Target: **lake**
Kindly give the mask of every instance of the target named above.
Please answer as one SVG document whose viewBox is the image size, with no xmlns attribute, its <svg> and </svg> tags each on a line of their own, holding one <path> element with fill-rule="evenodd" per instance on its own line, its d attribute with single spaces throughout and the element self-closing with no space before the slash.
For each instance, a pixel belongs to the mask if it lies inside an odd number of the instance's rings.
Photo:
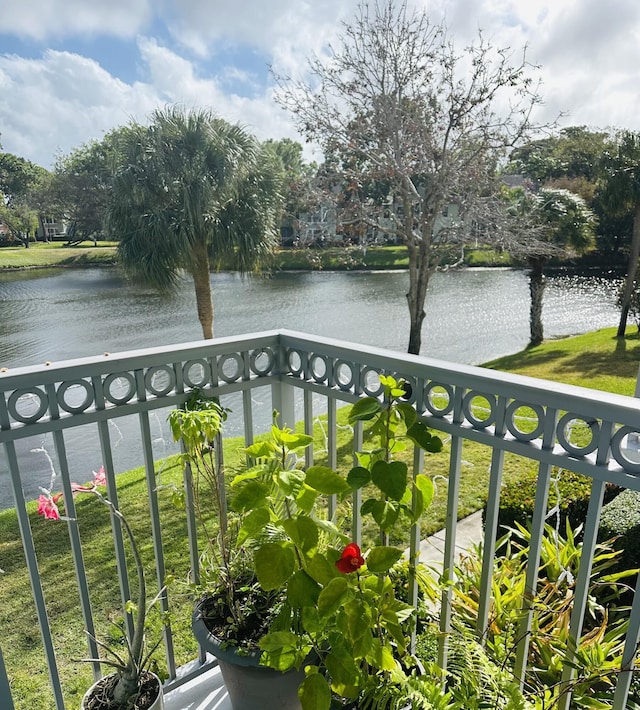
<svg viewBox="0 0 640 710">
<path fill-rule="evenodd" d="M 0 273 L 0 367 L 16 367 L 53 361 L 199 340 L 201 336 L 192 284 L 186 280 L 168 297 L 124 279 L 117 269 L 60 269 L 43 271 Z M 406 352 L 408 338 L 408 311 L 405 298 L 408 282 L 407 272 L 281 272 L 269 277 L 241 277 L 236 274 L 212 274 L 215 314 L 214 331 L 218 337 L 282 328 Z M 456 363 L 477 364 L 524 349 L 529 338 L 529 294 L 527 273 L 517 269 L 467 269 L 434 274 L 427 299 L 422 354 Z M 548 277 L 543 314 L 545 337 L 559 337 L 617 325 L 619 314 L 614 302 L 621 278 L 557 273 Z M 53 448 L 50 438 L 20 441 L 20 455 L 29 476 L 23 483 L 26 497 L 37 497 L 40 486 L 49 486 Z M 88 480 L 101 464 L 97 442 L 78 432 L 67 434 L 72 466 L 79 470 L 77 481 Z M 140 464 L 140 449 L 135 438 L 127 435 L 127 418 L 119 419 L 114 458 L 118 472 Z M 175 451 L 164 422 L 157 418 L 155 435 L 156 456 L 163 456 Z M 12 505 L 7 467 L 0 451 L 0 508 Z M 233 421 L 226 430 L 235 434 Z"/>
</svg>

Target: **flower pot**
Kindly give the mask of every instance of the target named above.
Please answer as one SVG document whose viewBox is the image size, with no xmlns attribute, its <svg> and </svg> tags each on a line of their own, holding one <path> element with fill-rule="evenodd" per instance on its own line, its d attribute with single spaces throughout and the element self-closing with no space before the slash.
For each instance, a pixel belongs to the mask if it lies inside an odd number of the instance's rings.
<svg viewBox="0 0 640 710">
<path fill-rule="evenodd" d="M 149 671 L 145 671 L 143 677 L 140 693 L 136 706 L 136 710 L 163 710 L 164 704 L 162 685 L 157 675 Z M 105 696 L 118 679 L 115 673 L 104 677 L 93 684 L 84 695 L 81 704 L 81 710 L 110 710 L 110 706 Z"/>
<path fill-rule="evenodd" d="M 221 648 L 221 643 L 208 629 L 202 616 L 201 608 L 197 604 L 192 617 L 192 628 L 196 638 L 204 649 L 217 658 L 233 710 L 301 710 L 301 706 L 297 691 L 305 676 L 303 670 L 282 672 L 259 665 L 260 652 L 240 656 L 233 647 Z"/>
</svg>

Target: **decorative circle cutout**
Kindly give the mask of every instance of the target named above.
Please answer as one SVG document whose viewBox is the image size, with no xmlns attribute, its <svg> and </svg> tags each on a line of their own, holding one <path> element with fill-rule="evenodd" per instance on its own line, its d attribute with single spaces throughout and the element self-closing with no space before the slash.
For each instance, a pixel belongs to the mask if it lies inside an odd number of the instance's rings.
<svg viewBox="0 0 640 710">
<path fill-rule="evenodd" d="M 485 428 L 493 424 L 495 420 L 495 410 L 496 402 L 495 397 L 482 393 L 474 391 L 470 391 L 463 398 L 462 408 L 466 418 L 476 428 Z M 488 409 L 488 415 L 484 418 L 479 418 L 474 411 L 480 409 L 484 410 Z"/>
<path fill-rule="evenodd" d="M 424 392 L 424 399 L 426 408 L 433 414 L 437 416 L 444 416 L 448 414 L 453 410 L 454 402 L 454 390 L 452 385 L 440 383 L 435 381 L 431 381 L 426 386 Z"/>
<path fill-rule="evenodd" d="M 274 363 L 274 355 L 272 350 L 268 348 L 262 348 L 252 351 L 250 358 L 250 369 L 256 374 L 260 376 L 264 376 L 268 374 L 272 371 Z"/>
<path fill-rule="evenodd" d="M 145 372 L 145 384 L 146 390 L 157 397 L 161 397 L 172 391 L 175 387 L 175 374 L 172 368 L 168 365 L 151 367 Z"/>
<path fill-rule="evenodd" d="M 585 456 L 596 450 L 598 443 L 598 435 L 600 431 L 600 425 L 598 421 L 594 419 L 587 420 L 583 416 L 568 412 L 559 419 L 557 427 L 556 434 L 559 444 L 568 452 L 577 456 Z M 569 438 L 574 432 L 576 428 L 575 422 L 582 422 L 578 436 L 583 439 L 583 435 L 589 438 L 589 441 L 583 445 L 578 445 L 571 442 Z"/>
<path fill-rule="evenodd" d="M 362 372 L 362 389 L 368 396 L 375 397 L 379 396 L 383 391 L 383 387 L 380 381 L 380 376 L 383 372 L 379 369 L 365 367 Z"/>
<path fill-rule="evenodd" d="M 94 394 L 93 387 L 85 380 L 81 379 L 77 380 L 64 381 L 58 388 L 56 394 L 58 403 L 61 409 L 73 414 L 77 414 L 86 410 L 94 402 Z M 68 392 L 73 398 L 73 394 L 77 387 L 84 390 L 84 397 L 79 404 L 73 404 L 67 396 Z"/>
<path fill-rule="evenodd" d="M 219 359 L 218 363 L 219 377 L 224 381 L 228 383 L 232 383 L 238 380 L 242 376 L 243 368 L 243 362 L 241 356 L 237 354 L 222 355 Z"/>
<path fill-rule="evenodd" d="M 103 381 L 103 385 L 104 397 L 110 402 L 117 405 L 126 403 L 134 396 L 136 389 L 135 377 L 130 372 L 122 372 L 120 373 L 113 373 L 106 376 Z M 124 391 L 117 392 L 118 388 L 122 387 L 122 380 L 126 383 Z"/>
<path fill-rule="evenodd" d="M 211 369 L 209 364 L 206 359 L 194 359 L 186 362 L 183 366 L 183 380 L 189 387 L 196 388 L 202 387 L 210 381 L 211 377 Z"/>
<path fill-rule="evenodd" d="M 316 382 L 321 383 L 326 381 L 328 373 L 328 365 L 327 358 L 321 355 L 313 354 L 310 359 L 310 370 L 312 378 Z"/>
<path fill-rule="evenodd" d="M 46 393 L 38 388 L 27 388 L 14 391 L 10 396 L 7 403 L 10 416 L 17 421 L 27 424 L 34 423 L 44 415 L 48 408 L 48 399 Z M 36 406 L 34 403 L 34 398 L 39 402 Z"/>
<path fill-rule="evenodd" d="M 624 426 L 617 430 L 611 440 L 611 453 L 614 459 L 626 470 L 635 473 L 640 473 L 640 434 L 639 429 L 628 426 Z M 625 449 L 629 454 L 624 453 Z M 633 459 L 628 457 L 633 455 Z M 626 443 L 626 447 L 622 445 Z"/>
<path fill-rule="evenodd" d="M 336 360 L 334 367 L 334 377 L 335 383 L 340 390 L 344 391 L 348 391 L 353 387 L 354 381 L 354 371 L 355 369 L 353 364 L 343 360 Z"/>
<path fill-rule="evenodd" d="M 506 410 L 506 425 L 509 432 L 517 439 L 521 441 L 531 441 L 537 439 L 542 435 L 544 427 L 545 411 L 541 405 L 533 404 L 528 404 L 518 401 L 513 401 L 508 406 Z M 531 418 L 517 413 L 522 409 L 532 410 L 536 418 L 535 425 L 522 428 L 518 425 L 518 419 L 525 420 L 531 422 Z"/>
<path fill-rule="evenodd" d="M 303 362 L 302 357 L 299 351 L 291 349 L 287 354 L 287 361 L 290 373 L 295 376 L 300 376 L 303 371 Z"/>
</svg>

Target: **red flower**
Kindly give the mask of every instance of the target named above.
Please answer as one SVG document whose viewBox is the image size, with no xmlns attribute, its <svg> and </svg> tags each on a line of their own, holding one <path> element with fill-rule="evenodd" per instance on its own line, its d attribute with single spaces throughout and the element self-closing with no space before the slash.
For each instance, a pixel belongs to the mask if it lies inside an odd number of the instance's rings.
<svg viewBox="0 0 640 710">
<path fill-rule="evenodd" d="M 357 570 L 364 565 L 365 561 L 361 554 L 359 546 L 355 543 L 350 543 L 345 548 L 339 560 L 337 560 L 335 564 L 337 568 L 341 573 L 346 574 L 353 572 Z"/>
</svg>

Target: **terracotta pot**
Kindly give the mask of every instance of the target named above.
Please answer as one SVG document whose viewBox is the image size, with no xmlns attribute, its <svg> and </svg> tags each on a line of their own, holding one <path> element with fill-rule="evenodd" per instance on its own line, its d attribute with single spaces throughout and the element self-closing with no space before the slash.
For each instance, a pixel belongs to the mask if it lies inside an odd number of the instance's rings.
<svg viewBox="0 0 640 710">
<path fill-rule="evenodd" d="M 162 685 L 157 675 L 149 671 L 145 671 L 145 690 L 149 697 L 147 701 L 143 701 L 135 706 L 140 710 L 164 710 L 164 699 Z M 113 683 L 117 677 L 117 674 L 111 674 L 95 682 L 87 691 L 83 697 L 80 708 L 83 710 L 109 710 L 109 706 L 102 700 L 98 696 L 103 689 Z M 153 691 L 155 686 L 157 690 L 155 697 Z"/>
<path fill-rule="evenodd" d="M 301 706 L 297 691 L 305 676 L 303 670 L 282 672 L 259 665 L 260 652 L 247 655 L 238 655 L 234 647 L 221 648 L 221 643 L 208 629 L 203 619 L 200 607 L 197 604 L 192 617 L 192 628 L 196 638 L 204 649 L 217 658 L 233 710 L 301 710 Z"/>
</svg>

